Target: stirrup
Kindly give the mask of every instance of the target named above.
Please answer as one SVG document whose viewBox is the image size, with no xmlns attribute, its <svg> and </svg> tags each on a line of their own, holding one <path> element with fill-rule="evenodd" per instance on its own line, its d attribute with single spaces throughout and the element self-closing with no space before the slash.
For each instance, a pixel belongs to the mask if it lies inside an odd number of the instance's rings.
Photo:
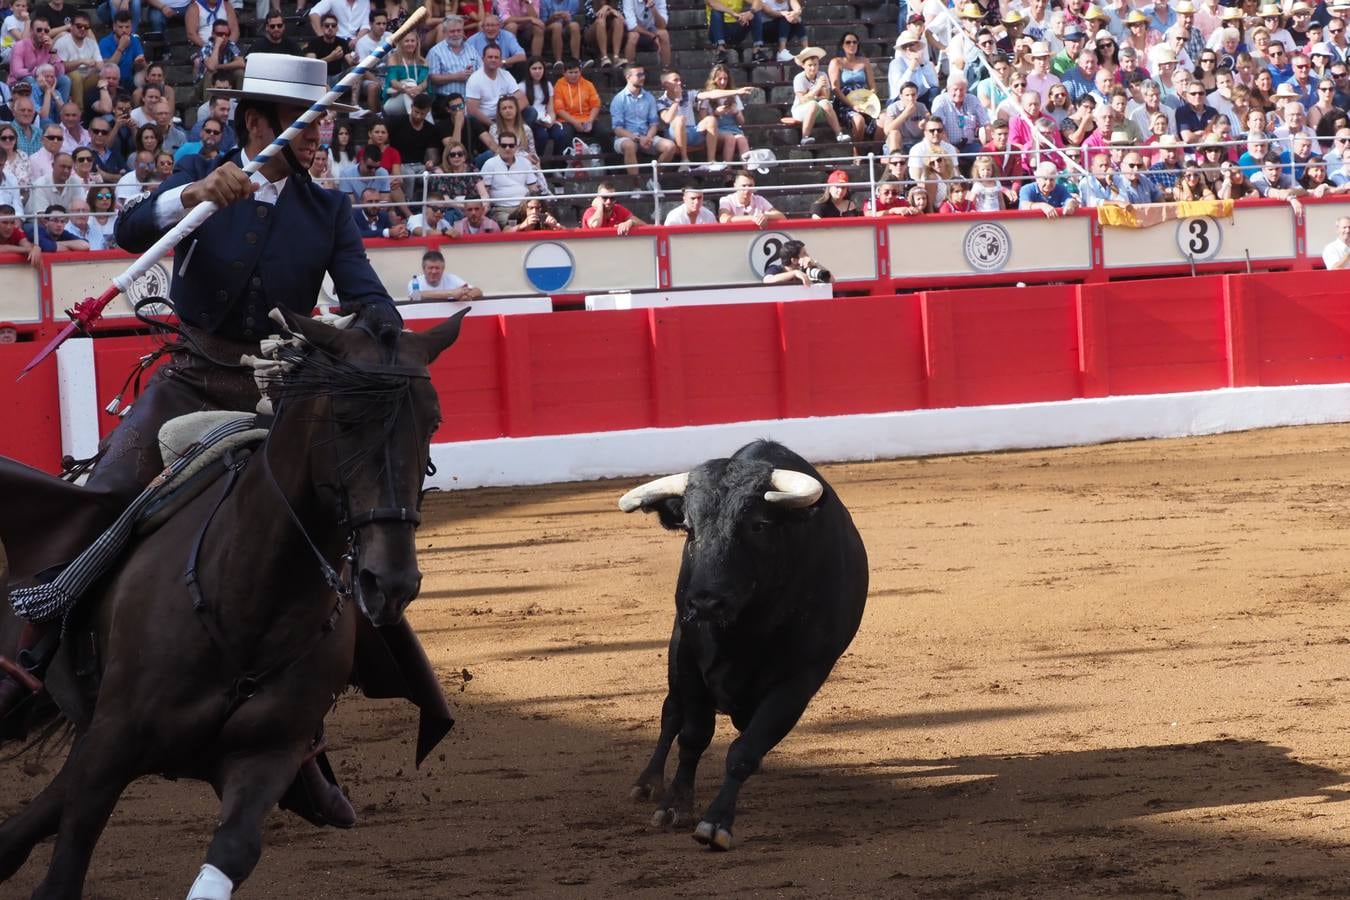
<svg viewBox="0 0 1350 900">
<path fill-rule="evenodd" d="M 35 694 L 43 690 L 43 682 L 35 676 L 26 668 L 20 664 L 0 654 L 0 672 L 7 676 L 29 692 Z"/>
</svg>

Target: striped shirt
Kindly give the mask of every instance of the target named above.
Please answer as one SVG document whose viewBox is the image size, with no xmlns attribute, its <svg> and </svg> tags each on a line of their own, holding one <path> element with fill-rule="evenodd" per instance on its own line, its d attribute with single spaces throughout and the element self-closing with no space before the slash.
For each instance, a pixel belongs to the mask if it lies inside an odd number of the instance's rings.
<svg viewBox="0 0 1350 900">
<path fill-rule="evenodd" d="M 462 74 L 467 68 L 479 69 L 483 66 L 479 53 L 465 42 L 461 46 L 459 50 L 455 50 L 445 41 L 440 41 L 430 51 L 427 58 L 431 75 L 455 75 L 459 77 L 444 84 L 433 86 L 434 93 L 441 95 L 448 95 L 452 93 L 465 94 L 467 77 Z"/>
</svg>

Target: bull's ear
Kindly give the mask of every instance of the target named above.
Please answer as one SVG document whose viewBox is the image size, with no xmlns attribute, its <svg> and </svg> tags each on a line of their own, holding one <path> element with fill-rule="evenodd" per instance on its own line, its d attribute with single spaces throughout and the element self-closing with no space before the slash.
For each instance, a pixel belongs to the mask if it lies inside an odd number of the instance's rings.
<svg viewBox="0 0 1350 900">
<path fill-rule="evenodd" d="M 685 530 L 685 503 L 683 495 L 661 499 L 645 505 L 643 510 L 656 512 L 662 527 L 671 530 Z"/>
<path fill-rule="evenodd" d="M 419 346 L 426 355 L 428 365 L 456 341 L 460 333 L 463 319 L 469 310 L 466 307 L 425 332 L 404 334 L 405 340 L 411 340 Z"/>
</svg>

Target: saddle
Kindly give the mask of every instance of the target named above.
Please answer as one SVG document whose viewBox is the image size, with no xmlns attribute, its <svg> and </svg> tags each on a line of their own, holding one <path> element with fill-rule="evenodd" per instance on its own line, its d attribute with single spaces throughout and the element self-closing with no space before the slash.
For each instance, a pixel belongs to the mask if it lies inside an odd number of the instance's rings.
<svg viewBox="0 0 1350 900">
<path fill-rule="evenodd" d="M 158 437 L 167 466 L 96 540 L 58 575 L 46 583 L 16 589 L 10 592 L 10 601 L 17 615 L 37 625 L 64 619 L 81 596 L 112 567 L 134 534 L 146 534 L 158 527 L 234 465 L 241 465 L 248 446 L 265 438 L 267 429 L 259 427 L 257 417 L 233 412 L 199 412 L 172 420 L 163 426 Z"/>
</svg>

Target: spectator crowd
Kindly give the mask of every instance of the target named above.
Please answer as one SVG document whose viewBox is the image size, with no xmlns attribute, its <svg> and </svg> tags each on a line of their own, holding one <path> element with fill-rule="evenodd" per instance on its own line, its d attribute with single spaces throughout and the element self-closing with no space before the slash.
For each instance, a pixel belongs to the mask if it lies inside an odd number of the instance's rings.
<svg viewBox="0 0 1350 900">
<path fill-rule="evenodd" d="M 891 57 L 873 59 L 876 44 L 847 23 L 815 22 L 801 0 L 704 0 L 699 36 L 707 71 L 676 68 L 669 0 L 424 0 L 428 14 L 354 90 L 355 114 L 327 119 L 311 177 L 350 196 L 361 234 L 384 238 L 561 229 L 571 217 L 551 197 L 594 160 L 614 160 L 589 205 L 581 205 L 578 226 L 628 229 L 643 221 L 622 202 L 636 192 L 680 186 L 679 202 L 662 221 L 771 223 L 785 216 L 755 183 L 776 160 L 766 140 L 791 133 L 790 146 L 830 145 L 843 159 L 880 152 L 880 180 L 860 202 L 846 166 L 833 170 L 809 209 L 815 218 L 1035 209 L 1049 216 L 1104 204 L 1333 195 L 1350 191 L 1350 40 L 1350 0 L 1222 3 L 1174 0 L 982 0 L 953 7 L 940 0 L 902 1 Z M 36 260 L 43 252 L 110 248 L 117 211 L 157 185 L 184 156 L 227 154 L 237 142 L 231 100 L 211 97 L 208 89 L 236 87 L 250 53 L 284 53 L 321 59 L 334 81 L 409 17 L 407 0 L 322 0 L 288 17 L 278 5 L 258 0 L 250 23 L 230 0 L 108 0 L 89 10 L 63 0 L 0 0 L 0 249 Z M 770 130 L 747 125 L 747 108 L 773 97 L 782 115 Z M 651 175 L 654 161 L 680 176 L 664 185 Z M 817 47 L 807 40 L 812 28 L 839 36 Z M 715 204 L 704 206 L 705 190 L 720 192 Z"/>
</svg>

